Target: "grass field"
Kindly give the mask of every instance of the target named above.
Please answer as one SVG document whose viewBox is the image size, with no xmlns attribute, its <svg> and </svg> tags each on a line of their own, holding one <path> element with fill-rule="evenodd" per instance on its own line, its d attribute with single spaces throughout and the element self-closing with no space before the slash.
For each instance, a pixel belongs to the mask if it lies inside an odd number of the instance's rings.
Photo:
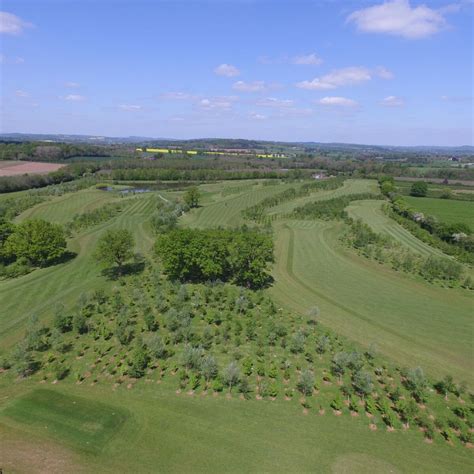
<svg viewBox="0 0 474 474">
<path fill-rule="evenodd" d="M 384 202 L 377 200 L 373 201 L 367 200 L 365 201 L 355 201 L 346 209 L 350 217 L 356 219 L 360 219 L 370 226 L 375 232 L 384 234 L 393 238 L 406 247 L 413 251 L 425 256 L 432 255 L 442 256 L 442 252 L 432 247 L 418 239 L 411 233 L 385 214 L 382 209 Z"/>
<path fill-rule="evenodd" d="M 17 219 L 19 221 L 36 218 L 43 219 L 62 224 L 72 220 L 75 214 L 94 210 L 108 202 L 116 201 L 120 199 L 117 194 L 94 189 L 87 189 L 74 193 L 68 193 L 52 199 L 31 208 L 22 213 Z"/>
<path fill-rule="evenodd" d="M 441 221 L 449 224 L 454 223 L 462 222 L 470 226 L 470 228 L 474 230 L 474 202 L 444 199 L 432 198 L 420 198 L 408 196 L 404 198 L 409 202 L 412 207 L 426 215 L 431 215 L 436 217 Z"/>
<path fill-rule="evenodd" d="M 458 473 L 471 472 L 474 467 L 473 459 L 468 449 L 453 447 L 442 443 L 430 445 L 422 442 L 422 433 L 406 432 L 369 431 L 367 418 L 336 417 L 331 412 L 321 416 L 314 411 L 305 416 L 297 404 L 289 404 L 283 400 L 272 401 L 243 401 L 236 398 L 228 399 L 224 396 L 191 397 L 185 394 L 178 395 L 160 386 L 144 384 L 130 390 L 124 387 L 113 391 L 110 387 L 78 385 L 63 383 L 42 393 L 52 400 L 80 401 L 80 407 L 67 413 L 29 402 L 37 397 L 37 388 L 25 383 L 14 388 L 13 393 L 19 402 L 0 399 L 0 448 L 3 465 L 7 465 L 15 455 L 19 465 L 24 464 L 23 472 L 39 471 L 42 459 L 34 456 L 36 446 L 45 446 L 45 440 L 58 439 L 49 434 L 45 435 L 45 424 L 35 422 L 40 415 L 37 410 L 44 410 L 47 426 L 63 428 L 67 424 L 74 435 L 46 447 L 49 451 L 49 467 L 56 460 L 75 472 L 128 472 L 299 472 L 350 473 L 454 472 Z M 81 428 L 86 423 L 77 413 L 90 409 L 92 413 L 101 405 L 96 400 L 106 400 L 106 413 L 121 411 L 131 414 L 119 434 L 100 446 L 100 451 L 90 455 L 84 448 L 94 438 Z M 12 410 L 16 414 L 24 408 L 25 401 L 32 409 L 33 423 L 13 421 L 9 414 Z M 28 456 L 17 456 L 24 451 L 34 454 Z M 102 420 L 105 414 L 99 413 L 97 419 Z M 58 469 L 47 472 L 65 472 Z"/>
<path fill-rule="evenodd" d="M 71 250 L 77 253 L 76 257 L 69 262 L 35 271 L 27 275 L 15 279 L 0 281 L 0 299 L 2 303 L 0 310 L 0 348 L 13 344 L 19 336 L 19 332 L 31 314 L 41 316 L 57 304 L 61 302 L 67 305 L 75 301 L 81 293 L 93 289 L 112 285 L 112 282 L 106 280 L 101 274 L 101 268 L 93 255 L 97 241 L 103 231 L 109 228 L 126 228 L 132 231 L 137 242 L 136 250 L 148 255 L 153 242 L 148 225 L 148 219 L 154 208 L 154 194 L 133 197 L 133 203 L 122 212 L 117 218 L 87 230 L 71 240 L 69 246 Z M 85 199 L 83 195 L 88 191 L 65 195 L 69 198 L 59 201 L 63 207 L 57 208 L 60 220 L 64 221 L 70 208 L 79 211 L 79 206 L 74 203 L 74 198 L 88 206 L 100 196 L 105 195 L 108 200 L 112 195 L 105 192 L 92 190 L 93 199 Z M 49 211 L 42 203 L 28 211 L 33 215 L 37 212 L 41 215 Z"/>
<path fill-rule="evenodd" d="M 423 442 L 423 434 L 415 430 L 388 432 L 381 423 L 376 431 L 370 431 L 367 417 L 336 416 L 329 411 L 321 416 L 314 408 L 304 415 L 299 403 L 290 403 L 279 397 L 275 401 L 241 400 L 237 397 L 175 394 L 176 383 L 146 379 L 129 387 L 85 381 L 78 385 L 71 376 L 57 383 L 0 378 L 0 466 L 7 472 L 278 472 L 376 473 L 395 472 L 465 473 L 474 471 L 473 452 L 459 444 L 452 446 L 439 439 L 430 445 Z M 380 352 L 396 364 L 423 367 L 433 376 L 443 376 L 447 373 L 472 384 L 472 297 L 464 290 L 442 289 L 414 279 L 367 260 L 344 248 L 338 239 L 344 224 L 335 222 L 277 220 L 274 225 L 276 250 L 275 285 L 268 291 L 279 304 L 305 315 L 310 307 L 319 306 L 321 323 L 363 346 L 375 342 Z M 107 228 L 126 228 L 134 232 L 137 250 L 149 257 L 154 238 L 148 221 L 155 207 L 156 192 L 128 198 L 132 202 L 117 217 L 82 232 L 70 241 L 70 248 L 77 252 L 77 257 L 66 263 L 36 271 L 17 279 L 0 281 L 0 353 L 21 337 L 25 322 L 32 313 L 44 320 L 58 302 L 71 306 L 81 293 L 98 288 L 110 288 L 120 283 L 105 279 L 93 255 L 97 240 Z M 233 226 L 244 223 L 241 211 L 265 198 L 295 185 L 290 183 L 265 186 L 260 182 L 209 183 L 200 187 L 203 196 L 201 206 L 180 218 L 180 225 L 198 227 Z M 114 194 L 90 189 L 56 198 L 33 207 L 18 218 L 39 217 L 62 223 L 67 222 L 76 213 L 96 208 L 115 198 Z M 350 214 L 362 218 L 378 232 L 385 232 L 419 253 L 435 252 L 405 232 L 380 211 L 381 201 L 354 202 L 349 209 Z M 350 180 L 339 190 L 318 192 L 299 200 L 297 204 L 347 193 L 375 191 L 375 181 Z M 291 211 L 297 201 L 269 209 L 279 214 Z M 181 196 L 181 192 L 160 192 L 166 198 Z"/>
</svg>

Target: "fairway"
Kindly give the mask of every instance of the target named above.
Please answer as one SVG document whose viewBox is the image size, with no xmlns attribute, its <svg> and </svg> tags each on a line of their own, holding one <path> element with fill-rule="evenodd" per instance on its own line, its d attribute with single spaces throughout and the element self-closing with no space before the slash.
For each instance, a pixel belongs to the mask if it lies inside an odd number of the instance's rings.
<svg viewBox="0 0 474 474">
<path fill-rule="evenodd" d="M 405 198 L 412 207 L 426 215 L 430 215 L 435 217 L 440 221 L 450 224 L 462 222 L 466 224 L 472 229 L 474 229 L 474 202 L 443 199 L 406 196 Z"/>
<path fill-rule="evenodd" d="M 394 271 L 358 256 L 343 248 L 338 239 L 343 224 L 313 221 L 290 221 L 277 226 L 276 263 L 274 269 L 275 285 L 270 291 L 281 304 L 303 313 L 317 304 L 321 310 L 321 320 L 333 329 L 366 346 L 374 342 L 385 355 L 405 365 L 421 365 L 434 374 L 441 375 L 450 373 L 472 383 L 472 297 L 461 290 L 443 290 L 423 282 L 418 282 Z"/>
</svg>

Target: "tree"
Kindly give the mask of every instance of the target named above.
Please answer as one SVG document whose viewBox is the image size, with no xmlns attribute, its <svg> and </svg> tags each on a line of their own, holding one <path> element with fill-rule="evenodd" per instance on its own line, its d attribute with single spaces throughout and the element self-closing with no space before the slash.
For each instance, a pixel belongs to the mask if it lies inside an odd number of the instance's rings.
<svg viewBox="0 0 474 474">
<path fill-rule="evenodd" d="M 191 208 L 195 208 L 199 206 L 200 194 L 198 188 L 193 186 L 193 187 L 189 188 L 187 192 L 184 194 L 183 198 L 185 203 Z"/>
<path fill-rule="evenodd" d="M 237 362 L 233 361 L 224 369 L 223 376 L 223 381 L 225 385 L 229 387 L 229 391 L 231 391 L 233 386 L 239 383 L 240 379 L 240 371 Z"/>
<path fill-rule="evenodd" d="M 416 182 L 411 186 L 410 193 L 411 196 L 420 197 L 425 197 L 427 194 L 428 190 L 428 186 L 426 182 L 422 181 L 417 181 L 419 182 Z"/>
<path fill-rule="evenodd" d="M 298 389 L 303 395 L 308 396 L 312 394 L 314 386 L 315 380 L 313 372 L 308 369 L 307 369 L 302 372 L 299 380 L 297 386 Z"/>
<path fill-rule="evenodd" d="M 122 272 L 124 263 L 133 257 L 134 239 L 130 231 L 123 229 L 119 229 L 115 230 L 108 230 L 99 240 L 95 255 L 100 260 L 107 264 L 116 264 L 120 273 Z"/>
<path fill-rule="evenodd" d="M 421 402 L 425 401 L 426 391 L 428 384 L 423 371 L 420 367 L 418 367 L 409 371 L 406 378 L 406 387 L 410 390 L 417 401 Z"/>
<path fill-rule="evenodd" d="M 201 371 L 207 384 L 208 384 L 210 380 L 216 378 L 218 372 L 218 368 L 217 363 L 215 359 L 212 355 L 206 355 L 201 362 Z"/>
<path fill-rule="evenodd" d="M 373 391 L 373 385 L 372 378 L 371 374 L 365 371 L 359 371 L 354 375 L 353 380 L 353 384 L 354 388 L 357 392 L 359 394 L 363 397 L 369 394 Z"/>
<path fill-rule="evenodd" d="M 44 266 L 48 265 L 61 258 L 65 254 L 67 245 L 63 229 L 60 225 L 51 223 L 40 219 L 26 221 L 18 225 L 5 241 L 4 252 L 7 257 L 17 259 L 24 258 L 32 265 Z"/>
</svg>

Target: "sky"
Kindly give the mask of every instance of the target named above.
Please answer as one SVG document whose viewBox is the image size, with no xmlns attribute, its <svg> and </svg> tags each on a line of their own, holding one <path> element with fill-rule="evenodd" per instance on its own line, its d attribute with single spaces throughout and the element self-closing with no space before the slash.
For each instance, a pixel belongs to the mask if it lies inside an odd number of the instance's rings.
<svg viewBox="0 0 474 474">
<path fill-rule="evenodd" d="M 183 139 L 211 137 L 293 141 L 337 142 L 388 145 L 473 145 L 473 0 L 465 0 L 275 0 L 3 0 L 0 4 L 0 132 L 79 134 L 98 136 L 140 136 Z"/>
</svg>

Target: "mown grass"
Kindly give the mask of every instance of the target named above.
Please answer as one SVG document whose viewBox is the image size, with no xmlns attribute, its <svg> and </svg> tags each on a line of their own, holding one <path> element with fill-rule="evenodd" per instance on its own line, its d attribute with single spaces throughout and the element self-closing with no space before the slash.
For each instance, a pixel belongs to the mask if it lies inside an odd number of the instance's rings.
<svg viewBox="0 0 474 474">
<path fill-rule="evenodd" d="M 155 196 L 151 193 L 130 198 L 135 201 L 129 206 L 116 218 L 89 229 L 75 237 L 69 242 L 69 249 L 77 253 L 76 257 L 66 263 L 42 269 L 38 269 L 27 275 L 13 279 L 0 281 L 0 349 L 11 346 L 19 336 L 19 332 L 31 315 L 36 315 L 41 317 L 61 302 L 66 306 L 73 304 L 81 293 L 90 290 L 112 285 L 113 283 L 103 277 L 101 267 L 94 256 L 97 240 L 106 229 L 113 228 L 125 228 L 130 230 L 136 238 L 136 250 L 146 255 L 153 244 L 153 239 L 149 225 L 148 220 L 155 207 Z M 82 196 L 82 192 L 66 195 L 73 197 L 79 193 L 81 202 L 85 203 Z M 41 205 L 32 208 L 33 213 L 37 207 Z"/>
<path fill-rule="evenodd" d="M 474 231 L 474 202 L 434 198 L 420 198 L 409 196 L 405 197 L 405 198 L 413 208 L 427 215 L 435 216 L 438 220 L 449 224 L 462 222 L 468 225 Z"/>
<path fill-rule="evenodd" d="M 31 429 L 38 432 L 43 436 L 59 441 L 82 451 L 89 451 L 95 453 L 100 452 L 103 448 L 113 437 L 118 435 L 122 426 L 130 415 L 124 408 L 115 408 L 101 402 L 70 395 L 61 394 L 60 392 L 46 389 L 35 389 L 20 398 L 16 399 L 2 411 L 2 415 L 21 425 L 26 425 Z"/>
<path fill-rule="evenodd" d="M 74 214 L 90 211 L 102 206 L 106 203 L 120 199 L 116 194 L 94 189 L 86 189 L 75 193 L 69 193 L 62 196 L 56 197 L 42 203 L 27 210 L 17 217 L 18 221 L 35 218 L 42 219 L 62 224 L 72 220 Z"/>
<path fill-rule="evenodd" d="M 380 429 L 375 432 L 369 431 L 367 418 L 338 417 L 329 412 L 322 416 L 314 409 L 304 416 L 300 406 L 283 401 L 243 401 L 235 397 L 229 400 L 225 397 L 177 395 L 161 385 L 143 384 L 130 390 L 124 387 L 113 390 L 104 386 L 77 386 L 66 382 L 48 390 L 58 392 L 60 397 L 81 397 L 84 408 L 89 403 L 94 406 L 97 400 L 107 400 L 107 405 L 133 413 L 133 422 L 126 422 L 118 435 L 110 439 L 101 452 L 91 454 L 81 451 L 84 441 L 91 438 L 86 435 L 74 439 L 74 449 L 80 452 L 83 464 L 100 472 L 126 471 L 131 472 L 315 472 L 331 473 L 428 472 L 472 472 L 474 461 L 468 448 L 450 446 L 443 442 L 427 444 L 422 441 L 423 434 L 415 431 L 399 431 L 391 433 Z M 32 434 L 39 438 L 44 435 L 44 428 L 35 424 L 12 425 L 7 417 L 0 415 L 0 432 L 8 434 L 9 430 L 22 428 L 28 436 Z M 25 382 L 20 391 L 31 389 Z M 0 407 L 6 403 L 2 398 Z"/>
<path fill-rule="evenodd" d="M 348 215 L 354 219 L 360 219 L 371 227 L 375 232 L 384 234 L 393 238 L 406 247 L 413 251 L 425 256 L 434 255 L 441 256 L 443 253 L 418 239 L 412 234 L 384 213 L 382 209 L 385 201 L 375 200 L 368 200 L 364 201 L 354 201 L 346 208 Z"/>
<path fill-rule="evenodd" d="M 338 240 L 343 224 L 339 223 L 308 221 L 290 221 L 279 225 L 276 234 L 276 264 L 274 268 L 275 285 L 270 291 L 280 304 L 304 313 L 317 304 L 321 310 L 321 320 L 331 328 L 364 345 L 375 342 L 382 353 L 399 363 L 408 366 L 422 366 L 433 374 L 440 375 L 451 374 L 463 380 L 472 381 L 472 297 L 464 290 L 444 290 L 424 282 L 414 280 L 376 263 L 367 260 L 344 248 Z"/>
</svg>

